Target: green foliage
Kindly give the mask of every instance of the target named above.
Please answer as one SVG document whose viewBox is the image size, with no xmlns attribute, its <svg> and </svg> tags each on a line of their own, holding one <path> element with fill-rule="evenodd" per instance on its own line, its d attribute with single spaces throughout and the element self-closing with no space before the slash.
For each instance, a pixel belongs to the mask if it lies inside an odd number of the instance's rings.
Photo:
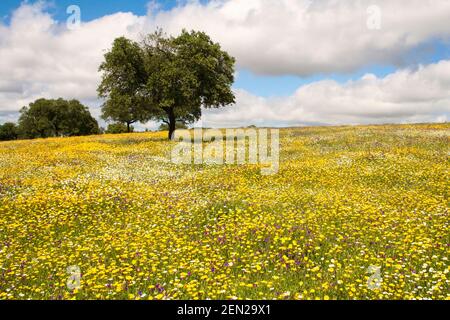
<svg viewBox="0 0 450 320">
<path fill-rule="evenodd" d="M 169 138 L 171 138 L 178 122 L 186 124 L 193 123 L 201 118 L 202 108 L 218 108 L 234 103 L 235 99 L 231 87 L 234 81 L 234 69 L 235 59 L 222 50 L 219 44 L 215 43 L 203 32 L 188 32 L 184 30 L 181 35 L 175 38 L 165 36 L 161 29 L 154 33 L 146 36 L 140 44 L 124 38 L 116 39 L 111 50 L 105 56 L 105 62 L 99 67 L 103 74 L 103 78 L 98 90 L 100 96 L 106 99 L 103 109 L 103 117 L 124 123 L 154 120 L 165 123 L 169 130 Z"/>
<path fill-rule="evenodd" d="M 19 120 L 19 130 L 22 137 L 27 138 L 40 138 L 60 136 L 80 136 L 100 133 L 97 121 L 92 117 L 87 107 L 86 107 L 76 100 L 67 101 L 61 98 L 56 100 L 39 99 L 32 103 L 27 107 L 22 108 Z"/>
<path fill-rule="evenodd" d="M 119 134 L 123 133 L 132 132 L 134 131 L 134 127 L 132 126 L 131 125 L 128 129 L 127 125 L 126 125 L 122 123 L 112 123 L 114 124 L 109 124 L 105 132 L 107 134 Z"/>
<path fill-rule="evenodd" d="M 0 141 L 16 140 L 18 137 L 18 129 L 15 123 L 8 122 L 1 125 L 0 126 Z"/>
<path fill-rule="evenodd" d="M 103 74 L 102 81 L 98 88 L 99 96 L 106 99 L 102 107 L 102 118 L 106 120 L 110 120 L 122 123 L 127 125 L 127 132 L 130 132 L 130 125 L 139 121 L 145 121 L 149 116 L 148 111 L 144 108 L 143 104 L 145 100 L 142 94 L 144 85 L 147 77 L 142 50 L 138 44 L 123 37 L 115 39 L 111 51 L 105 54 L 105 60 L 101 65 L 99 69 Z"/>
</svg>

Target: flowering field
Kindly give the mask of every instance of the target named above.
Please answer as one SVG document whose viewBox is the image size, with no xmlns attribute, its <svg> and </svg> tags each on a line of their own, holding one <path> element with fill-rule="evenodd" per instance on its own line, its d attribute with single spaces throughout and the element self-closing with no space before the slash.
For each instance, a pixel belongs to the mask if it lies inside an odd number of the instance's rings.
<svg viewBox="0 0 450 320">
<path fill-rule="evenodd" d="M 450 244 L 449 227 L 449 124 L 435 125 L 353 127 L 285 129 L 281 131 L 281 153 L 279 174 L 263 177 L 257 165 L 176 165 L 167 160 L 173 144 L 166 141 L 166 133 L 145 133 L 23 141 L 0 143 L 0 299 L 325 299 L 449 299 Z M 78 280 L 70 273 L 80 271 Z"/>
</svg>

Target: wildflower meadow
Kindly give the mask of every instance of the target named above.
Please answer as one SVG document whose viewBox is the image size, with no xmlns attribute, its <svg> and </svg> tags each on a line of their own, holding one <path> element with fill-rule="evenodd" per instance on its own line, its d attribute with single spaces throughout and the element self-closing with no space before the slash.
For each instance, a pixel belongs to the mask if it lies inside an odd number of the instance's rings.
<svg viewBox="0 0 450 320">
<path fill-rule="evenodd" d="M 280 130 L 280 156 L 278 173 L 263 176 L 260 164 L 173 164 L 169 156 L 176 142 L 167 141 L 167 133 L 162 132 L 28 140 L 0 143 L 0 299 L 331 299 L 449 299 L 450 244 L 449 223 L 449 128 L 448 124 L 300 128 Z"/>
</svg>

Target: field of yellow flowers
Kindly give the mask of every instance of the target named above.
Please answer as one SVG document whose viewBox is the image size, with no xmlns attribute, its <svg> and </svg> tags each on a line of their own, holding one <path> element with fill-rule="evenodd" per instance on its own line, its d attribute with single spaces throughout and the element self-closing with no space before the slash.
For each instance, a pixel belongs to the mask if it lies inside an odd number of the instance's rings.
<svg viewBox="0 0 450 320">
<path fill-rule="evenodd" d="M 285 129 L 281 131 L 280 171 L 275 175 L 263 177 L 257 165 L 175 165 L 168 160 L 173 143 L 166 141 L 166 133 L 144 133 L 10 142 L 0 143 L 0 299 L 449 299 L 450 244 L 449 227 L 449 124 L 435 125 L 415 125 Z M 73 287 L 72 270 L 80 270 L 79 284 Z"/>
</svg>

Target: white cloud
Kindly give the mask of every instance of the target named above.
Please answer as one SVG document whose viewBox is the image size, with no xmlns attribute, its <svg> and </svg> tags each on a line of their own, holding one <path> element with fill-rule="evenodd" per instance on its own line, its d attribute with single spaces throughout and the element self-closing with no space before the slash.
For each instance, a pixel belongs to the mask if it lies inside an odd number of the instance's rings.
<svg viewBox="0 0 450 320">
<path fill-rule="evenodd" d="M 204 126 L 227 126 L 232 127 L 250 124 L 284 126 L 311 124 L 365 124 L 388 123 L 417 122 L 440 122 L 447 121 L 450 114 L 450 60 L 426 66 L 421 66 L 417 69 L 402 69 L 383 78 L 368 74 L 357 80 L 342 84 L 329 80 L 318 81 L 301 87 L 291 96 L 283 98 L 262 98 L 241 90 L 237 91 L 237 105 L 226 109 L 208 110 L 203 119 Z"/>
<path fill-rule="evenodd" d="M 101 77 L 97 71 L 105 50 L 109 48 L 114 38 L 124 35 L 138 40 L 140 34 L 153 31 L 156 26 L 161 26 L 171 33 L 178 33 L 182 28 L 203 30 L 207 32 L 237 59 L 239 66 L 264 74 L 289 74 L 306 75 L 331 72 L 347 72 L 375 63 L 401 63 L 416 47 L 425 45 L 434 39 L 449 40 L 448 18 L 450 14 L 450 0 L 357 1 L 316 0 L 310 7 L 307 0 L 232 0 L 222 1 L 214 0 L 204 6 L 193 0 L 168 11 L 159 11 L 155 5 L 148 5 L 149 15 L 141 17 L 128 13 L 119 13 L 83 23 L 80 29 L 72 31 L 66 29 L 65 23 L 58 23 L 46 12 L 42 2 L 32 5 L 24 4 L 13 13 L 10 25 L 0 24 L 0 122 L 16 119 L 19 108 L 40 97 L 54 97 L 77 98 L 90 105 L 95 116 L 99 116 L 96 88 Z M 342 85 L 332 81 L 321 81 L 302 87 L 291 97 L 268 99 L 254 96 L 241 90 L 237 92 L 238 106 L 207 113 L 208 120 L 218 126 L 240 123 L 245 124 L 257 122 L 275 124 L 318 123 L 348 123 L 414 120 L 443 120 L 448 112 L 449 67 L 446 61 L 414 71 L 406 69 L 382 79 L 371 76 Z M 368 5 L 378 4 L 382 11 L 381 30 L 368 30 L 366 25 Z"/>
<path fill-rule="evenodd" d="M 0 82 L 0 111 L 3 115 L 18 111 L 21 107 L 40 97 L 59 97 L 74 98 L 91 102 L 97 98 L 96 90 L 101 76 L 97 71 L 103 57 L 104 51 L 110 47 L 114 38 L 123 35 L 134 38 L 142 28 L 144 17 L 138 17 L 128 13 L 118 13 L 112 16 L 108 16 L 83 24 L 81 28 L 72 31 L 67 29 L 64 23 L 57 24 L 48 13 L 44 13 L 44 4 L 39 2 L 33 5 L 23 5 L 14 12 L 9 26 L 0 25 L 0 72 L 2 76 Z"/>
<path fill-rule="evenodd" d="M 206 31 L 236 57 L 239 65 L 256 73 L 275 75 L 283 74 L 310 75 L 318 73 L 351 72 L 368 64 L 383 63 L 402 64 L 411 50 L 429 43 L 431 39 L 448 40 L 450 35 L 448 17 L 450 17 L 450 0 L 348 0 L 344 1 L 328 0 L 249 0 L 214 0 L 204 6 L 193 0 L 183 7 L 165 12 L 156 13 L 149 22 L 152 27 L 161 26 L 173 33 L 177 33 L 183 28 L 202 30 Z M 374 5 L 380 9 L 380 30 L 370 30 L 367 25 L 368 19 L 374 17 L 367 9 Z"/>
</svg>

